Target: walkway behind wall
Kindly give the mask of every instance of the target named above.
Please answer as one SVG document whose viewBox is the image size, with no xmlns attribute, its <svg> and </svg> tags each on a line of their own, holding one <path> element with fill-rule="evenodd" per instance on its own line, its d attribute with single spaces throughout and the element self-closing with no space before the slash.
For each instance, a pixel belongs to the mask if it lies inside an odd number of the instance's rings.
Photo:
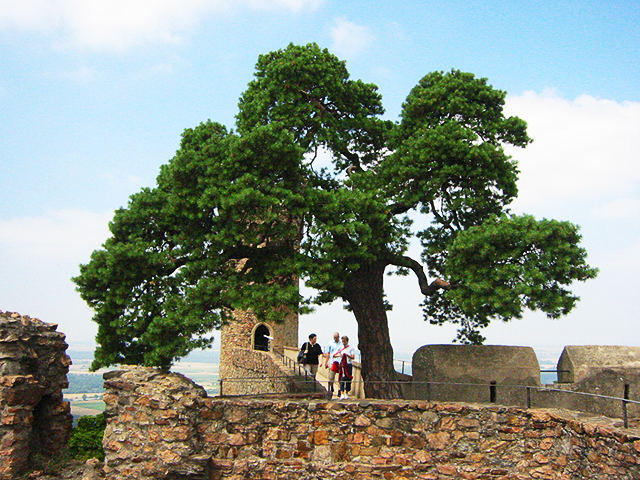
<svg viewBox="0 0 640 480">
<path fill-rule="evenodd" d="M 365 398 L 364 391 L 364 385 L 362 381 L 361 370 L 361 366 L 359 362 L 353 362 L 353 371 L 352 390 L 350 394 L 351 398 L 361 399 Z M 316 378 L 324 388 L 328 388 L 329 378 L 329 369 L 325 368 L 321 361 Z M 283 356 L 294 364 L 297 362 L 297 357 L 299 350 L 297 347 L 288 347 L 287 346 L 283 347 Z M 334 384 L 334 392 L 338 392 L 338 377 L 336 374 Z"/>
</svg>

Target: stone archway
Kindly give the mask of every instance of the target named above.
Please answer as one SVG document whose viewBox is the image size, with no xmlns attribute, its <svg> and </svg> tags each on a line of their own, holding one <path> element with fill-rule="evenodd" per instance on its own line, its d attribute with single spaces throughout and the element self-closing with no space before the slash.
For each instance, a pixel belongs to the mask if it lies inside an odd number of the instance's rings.
<svg viewBox="0 0 640 480">
<path fill-rule="evenodd" d="M 252 347 L 254 350 L 269 351 L 269 338 L 266 338 L 272 336 L 270 330 L 268 326 L 260 322 L 254 329 L 252 337 Z"/>
</svg>

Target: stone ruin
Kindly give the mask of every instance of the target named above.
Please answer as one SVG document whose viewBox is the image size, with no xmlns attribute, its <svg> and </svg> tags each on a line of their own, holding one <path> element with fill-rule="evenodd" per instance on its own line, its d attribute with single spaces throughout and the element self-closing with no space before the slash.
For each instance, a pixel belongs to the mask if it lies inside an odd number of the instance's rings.
<svg viewBox="0 0 640 480">
<path fill-rule="evenodd" d="M 489 345 L 426 345 L 415 351 L 412 362 L 413 384 L 405 393 L 405 398 L 497 404 L 527 406 L 527 395 L 526 386 L 532 387 L 529 392 L 529 400 L 532 406 L 548 408 L 563 408 L 616 418 L 623 417 L 622 401 L 610 398 L 596 397 L 591 394 L 640 401 L 640 347 L 618 346 L 565 346 L 557 365 L 558 381 L 551 385 L 541 385 L 539 363 L 532 347 Z M 628 417 L 640 418 L 640 405 L 627 403 Z"/>
<path fill-rule="evenodd" d="M 182 375 L 145 367 L 122 366 L 120 370 L 104 374 L 107 427 L 103 441 L 106 456 L 104 470 L 107 480 L 232 480 L 257 479 L 286 480 L 455 479 L 600 479 L 611 480 L 640 478 L 640 431 L 623 431 L 608 424 L 592 423 L 563 411 L 462 403 L 390 400 L 343 401 L 208 397 L 204 389 Z"/>
<path fill-rule="evenodd" d="M 522 405 L 526 403 L 526 393 L 524 389 L 508 387 L 519 385 L 540 386 L 540 369 L 538 360 L 534 351 L 531 347 L 492 345 L 424 345 L 413 354 L 412 367 L 415 397 L 435 400 L 484 403 L 499 403 L 507 405 Z M 430 385 L 420 382 L 432 382 Z"/>
<path fill-rule="evenodd" d="M 10 312 L 0 311 L 0 457 L 0 480 L 7 480 L 15 478 L 27 469 L 33 460 L 39 456 L 46 459 L 58 453 L 66 446 L 72 427 L 72 417 L 69 403 L 63 400 L 62 390 L 68 387 L 67 373 L 71 360 L 65 353 L 67 346 L 64 334 L 56 331 L 58 325 L 43 322 L 39 319 Z"/>
</svg>

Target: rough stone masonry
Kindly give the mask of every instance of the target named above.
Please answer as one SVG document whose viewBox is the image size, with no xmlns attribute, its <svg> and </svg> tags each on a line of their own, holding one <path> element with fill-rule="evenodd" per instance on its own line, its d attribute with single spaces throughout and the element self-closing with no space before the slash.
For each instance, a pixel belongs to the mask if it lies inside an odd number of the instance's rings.
<svg viewBox="0 0 640 480">
<path fill-rule="evenodd" d="M 566 412 L 555 410 L 530 410 L 514 407 L 416 401 L 379 401 L 341 402 L 209 398 L 203 389 L 179 374 L 166 374 L 152 368 L 129 367 L 105 374 L 107 426 L 103 443 L 106 455 L 105 472 L 108 480 L 141 479 L 287 479 L 350 479 L 563 479 L 640 479 L 640 435 L 575 419 Z"/>
<path fill-rule="evenodd" d="M 72 427 L 72 419 L 69 403 L 63 400 L 62 390 L 68 386 L 67 373 L 71 361 L 65 352 L 67 347 L 64 334 L 56 331 L 57 325 L 43 322 L 38 319 L 10 312 L 0 312 L 0 480 L 16 479 L 38 454 L 48 459 L 65 447 Z"/>
</svg>

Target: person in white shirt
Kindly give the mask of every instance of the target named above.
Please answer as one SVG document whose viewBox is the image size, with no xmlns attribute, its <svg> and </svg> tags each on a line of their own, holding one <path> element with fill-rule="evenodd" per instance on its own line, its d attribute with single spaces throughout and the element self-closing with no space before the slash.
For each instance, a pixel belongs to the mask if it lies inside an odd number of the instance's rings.
<svg viewBox="0 0 640 480">
<path fill-rule="evenodd" d="M 336 352 L 342 348 L 342 345 L 340 341 L 340 337 L 338 332 L 334 332 L 333 337 L 333 342 L 329 342 L 325 349 L 325 359 L 324 366 L 329 369 L 328 374 L 328 390 L 330 393 L 330 398 L 333 394 L 334 390 L 335 376 L 339 369 L 339 359 L 334 359 L 333 356 Z M 333 366 L 334 361 L 337 365 Z"/>
<path fill-rule="evenodd" d="M 340 362 L 339 369 L 339 390 L 338 394 L 340 399 L 349 399 L 348 395 L 351 389 L 351 381 L 353 377 L 352 372 L 353 367 L 352 362 L 355 357 L 355 349 L 349 345 L 349 340 L 347 336 L 342 336 L 342 348 L 335 353 L 333 355 L 334 360 L 338 358 Z"/>
</svg>

